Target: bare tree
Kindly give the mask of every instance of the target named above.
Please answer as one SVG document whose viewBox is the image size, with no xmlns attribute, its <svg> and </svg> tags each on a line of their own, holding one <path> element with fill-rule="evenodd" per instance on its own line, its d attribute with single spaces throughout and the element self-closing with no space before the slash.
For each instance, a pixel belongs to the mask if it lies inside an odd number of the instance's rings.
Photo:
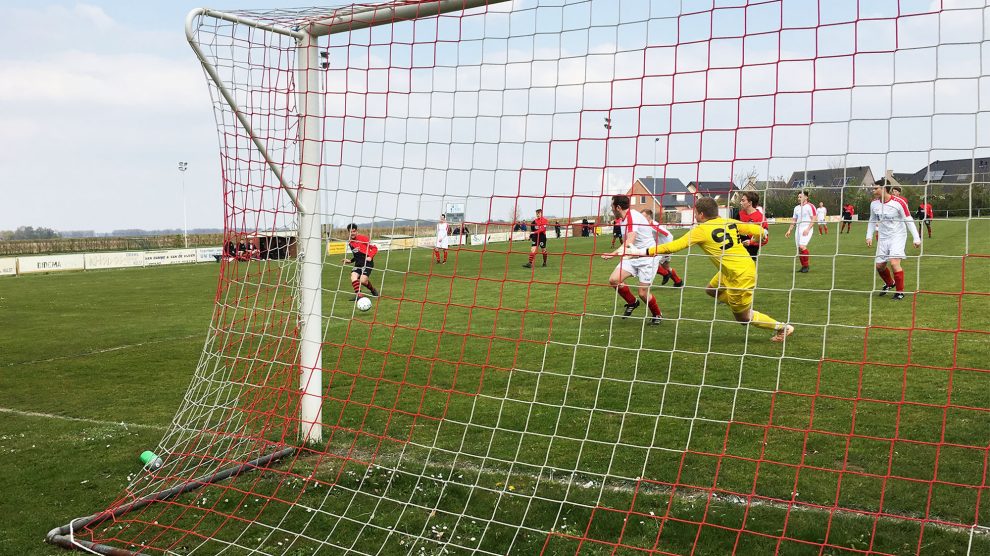
<svg viewBox="0 0 990 556">
<path fill-rule="evenodd" d="M 515 225 L 519 220 L 519 209 L 517 204 L 513 204 L 508 219 L 510 223 L 510 228 L 515 226 Z"/>
<path fill-rule="evenodd" d="M 756 183 L 759 175 L 757 168 L 754 166 L 747 171 L 741 170 L 742 169 L 736 171 L 733 177 L 733 181 L 738 189 L 745 189 L 747 185 Z"/>
</svg>

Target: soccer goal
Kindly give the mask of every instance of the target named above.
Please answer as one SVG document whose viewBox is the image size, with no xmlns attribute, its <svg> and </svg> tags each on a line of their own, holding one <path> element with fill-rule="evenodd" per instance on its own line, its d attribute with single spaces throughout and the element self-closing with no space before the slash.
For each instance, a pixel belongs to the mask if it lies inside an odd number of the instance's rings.
<svg viewBox="0 0 990 556">
<path fill-rule="evenodd" d="M 206 77 L 218 128 L 226 238 L 289 236 L 288 258 L 223 260 L 210 330 L 181 406 L 155 451 L 162 461 L 138 475 L 108 507 L 48 533 L 52 544 L 103 554 L 607 555 L 666 554 L 990 554 L 990 370 L 986 348 L 990 335 L 990 118 L 989 11 L 982 0 L 510 0 L 396 0 L 389 3 L 229 12 L 197 9 L 186 18 L 186 34 Z M 755 254 L 754 307 L 796 330 L 778 343 L 707 293 L 720 259 L 695 247 L 674 253 L 655 279 L 637 266 L 627 291 L 608 282 L 626 263 L 601 258 L 631 237 L 614 210 L 649 211 L 677 239 L 704 222 L 694 203 L 714 198 L 721 218 L 757 205 L 771 237 Z M 890 242 L 867 246 L 870 214 L 881 227 L 913 226 L 902 256 Z M 441 258 L 432 256 L 442 211 L 455 214 L 460 232 Z"/>
</svg>

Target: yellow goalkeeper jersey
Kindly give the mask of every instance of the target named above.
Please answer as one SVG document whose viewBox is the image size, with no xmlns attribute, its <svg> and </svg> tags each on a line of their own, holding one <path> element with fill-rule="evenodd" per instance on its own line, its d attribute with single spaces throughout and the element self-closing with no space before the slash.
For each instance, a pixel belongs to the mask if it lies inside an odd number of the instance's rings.
<svg viewBox="0 0 990 556">
<path fill-rule="evenodd" d="M 735 220 L 718 217 L 701 223 L 676 240 L 649 249 L 648 254 L 665 254 L 680 251 L 692 245 L 699 245 L 709 256 L 714 266 L 720 270 L 723 284 L 729 287 L 750 287 L 755 283 L 756 271 L 755 263 L 742 243 L 742 236 L 762 237 L 764 230 L 760 224 L 745 223 Z"/>
</svg>

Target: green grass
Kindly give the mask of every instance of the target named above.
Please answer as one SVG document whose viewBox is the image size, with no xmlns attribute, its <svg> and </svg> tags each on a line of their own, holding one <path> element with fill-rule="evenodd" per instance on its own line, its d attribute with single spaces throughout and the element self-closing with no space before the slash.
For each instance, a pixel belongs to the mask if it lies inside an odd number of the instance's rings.
<svg viewBox="0 0 990 556">
<path fill-rule="evenodd" d="M 700 290 L 715 271 L 705 257 L 677 255 L 672 262 L 689 286 L 655 290 L 667 321 L 655 329 L 640 318 L 624 320 L 605 279 L 615 264 L 592 256 L 592 240 L 552 241 L 550 268 L 521 269 L 529 244 L 495 244 L 490 252 L 452 251 L 448 265 L 432 267 L 428 250 L 383 252 L 374 277 L 385 295 L 369 313 L 353 315 L 347 267 L 326 266 L 324 304 L 327 329 L 323 353 L 325 442 L 275 466 L 142 510 L 99 534 L 183 553 L 199 547 L 203 535 L 276 553 L 307 554 L 324 543 L 365 553 L 466 554 L 477 548 L 497 554 L 633 554 L 646 549 L 702 554 L 783 552 L 795 554 L 863 550 L 901 554 L 966 553 L 971 540 L 966 525 L 990 526 L 986 449 L 990 442 L 990 379 L 985 350 L 990 313 L 990 258 L 963 254 L 990 254 L 985 220 L 939 222 L 922 259 L 905 262 L 908 289 L 925 292 L 901 303 L 875 297 L 871 255 L 859 225 L 853 234 L 814 238 L 812 274 L 794 274 L 793 246 L 777 225 L 761 263 L 756 308 L 799 327 L 784 347 L 767 341 L 770 332 L 738 326 Z M 211 458 L 242 461 L 296 437 L 291 299 L 292 265 L 272 264 L 266 270 L 229 267 L 230 284 L 214 306 L 218 266 L 208 265 L 18 277 L 0 281 L 0 365 L 0 391 L 7 409 L 100 421 L 84 422 L 0 412 L 0 473 L 7 481 L 0 508 L 14 526 L 0 527 L 0 553 L 59 554 L 40 541 L 49 529 L 104 508 L 128 489 L 137 496 L 226 465 Z M 157 477 L 127 481 L 139 472 L 137 454 L 159 443 L 176 454 Z M 971 554 L 990 551 L 986 530 L 972 537 Z M 236 434 L 196 435 L 189 431 L 207 429 Z M 299 538 L 271 528 L 305 531 Z M 200 358 L 212 317 L 207 354 Z M 223 544 L 194 553 L 215 554 Z M 112 426 L 121 421 L 149 428 Z"/>
</svg>

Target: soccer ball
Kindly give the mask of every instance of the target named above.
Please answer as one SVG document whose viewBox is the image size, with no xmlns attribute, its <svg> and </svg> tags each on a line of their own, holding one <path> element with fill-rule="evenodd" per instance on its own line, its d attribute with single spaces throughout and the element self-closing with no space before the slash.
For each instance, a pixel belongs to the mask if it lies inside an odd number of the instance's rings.
<svg viewBox="0 0 990 556">
<path fill-rule="evenodd" d="M 372 302 L 370 298 L 366 297 L 360 297 L 357 301 L 356 306 L 360 311 L 365 312 L 372 308 Z"/>
</svg>

